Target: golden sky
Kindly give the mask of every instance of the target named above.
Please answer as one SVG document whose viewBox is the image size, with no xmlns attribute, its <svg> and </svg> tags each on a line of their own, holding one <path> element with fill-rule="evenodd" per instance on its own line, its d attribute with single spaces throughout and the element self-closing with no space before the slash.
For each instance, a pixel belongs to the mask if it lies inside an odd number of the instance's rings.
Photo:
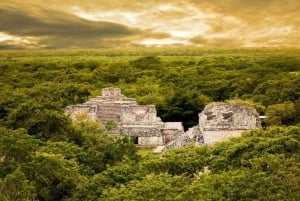
<svg viewBox="0 0 300 201">
<path fill-rule="evenodd" d="M 93 48 L 116 47 L 149 46 L 186 46 L 209 47 L 276 47 L 280 46 L 295 47 L 300 47 L 300 0 L 46 0 L 2 0 L 0 4 L 0 49 L 73 48 Z"/>
</svg>

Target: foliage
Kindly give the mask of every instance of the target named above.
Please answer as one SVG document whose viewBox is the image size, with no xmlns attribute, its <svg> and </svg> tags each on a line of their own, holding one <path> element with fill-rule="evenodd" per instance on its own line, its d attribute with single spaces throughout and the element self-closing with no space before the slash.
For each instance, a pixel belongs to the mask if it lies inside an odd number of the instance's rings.
<svg viewBox="0 0 300 201">
<path fill-rule="evenodd" d="M 95 201 L 104 200 L 243 200 L 300 200 L 300 126 L 300 53 L 299 49 L 241 49 L 237 50 L 207 49 L 141 49 L 122 50 L 67 50 L 44 51 L 0 51 L 0 200 L 78 201 L 83 200 Z M 183 121 L 185 129 L 198 123 L 198 114 L 209 101 L 229 101 L 245 103 L 256 108 L 260 114 L 266 116 L 266 130 L 255 130 L 246 132 L 240 137 L 210 146 L 195 146 L 191 145 L 181 149 L 171 150 L 160 156 L 149 152 L 137 152 L 137 148 L 128 139 L 109 136 L 105 132 L 116 127 L 113 121 L 104 126 L 90 119 L 84 114 L 72 120 L 63 113 L 67 105 L 83 102 L 98 95 L 102 87 L 120 87 L 125 96 L 136 98 L 140 104 L 155 104 L 160 117 L 165 121 Z"/>
<path fill-rule="evenodd" d="M 108 130 L 109 131 L 117 128 L 117 124 L 113 121 L 111 120 L 107 122 L 105 126 L 106 130 Z"/>
<path fill-rule="evenodd" d="M 296 112 L 294 104 L 290 102 L 286 102 L 284 103 L 276 104 L 268 106 L 267 110 L 266 111 L 266 115 L 269 117 L 266 119 L 266 123 L 269 125 L 290 125 L 294 124 L 297 118 L 296 116 Z"/>
<path fill-rule="evenodd" d="M 58 112 L 67 105 L 84 101 L 90 96 L 98 95 L 101 88 L 109 86 L 116 86 L 121 88 L 124 94 L 130 97 L 136 97 L 141 104 L 153 104 L 157 106 L 158 114 L 166 121 L 172 120 L 183 121 L 185 129 L 197 123 L 197 113 L 202 110 L 205 104 L 210 101 L 221 101 L 231 99 L 237 99 L 254 104 L 262 115 L 268 106 L 288 102 L 295 104 L 300 99 L 299 54 L 299 49 L 251 49 L 229 50 L 179 49 L 175 50 L 163 49 L 143 50 L 125 50 L 119 51 L 115 50 L 73 51 L 57 51 L 27 52 L 23 51 L 15 52 L 2 52 L 1 63 L 0 84 L 2 96 L 0 98 L 0 115 L 2 123 L 14 129 L 24 125 L 16 125 L 17 118 L 22 118 L 20 113 L 26 118 L 30 118 L 32 114 L 26 112 L 27 108 L 34 112 L 46 108 Z M 42 135 L 47 135 L 46 125 L 43 125 L 39 132 Z M 29 119 L 34 124 L 39 124 L 33 119 Z M 5 124 L 8 117 L 10 125 Z M 42 120 L 49 117 L 41 116 Z M 293 124 L 300 121 L 296 120 Z"/>
<path fill-rule="evenodd" d="M 0 199 L 4 201 L 12 201 L 10 200 L 19 201 L 32 201 L 37 200 L 36 197 L 35 190 L 35 186 L 33 182 L 27 179 L 23 172 L 18 168 L 12 173 L 7 175 L 4 179 L 0 180 Z"/>
<path fill-rule="evenodd" d="M 156 175 L 152 174 L 148 174 L 150 175 L 145 176 L 141 181 L 137 180 L 130 181 L 126 186 L 122 186 L 118 189 L 109 189 L 105 191 L 102 199 L 109 201 L 116 201 L 121 200 L 126 201 L 137 200 L 147 200 L 152 201 L 161 200 L 170 201 L 177 200 L 177 198 L 183 190 L 181 187 L 185 185 L 189 179 L 182 176 L 175 176 L 173 177 L 167 174 L 160 174 Z"/>
<path fill-rule="evenodd" d="M 121 185 L 116 185 L 105 190 L 101 200 L 192 200 L 226 200 L 230 201 L 235 200 L 299 200 L 300 187 L 300 165 L 299 161 L 300 145 L 300 127 L 289 127 L 285 128 L 275 127 L 269 130 L 256 130 L 244 133 L 242 137 L 219 143 L 211 147 L 189 147 L 181 149 L 177 151 L 170 151 L 160 157 L 146 158 L 140 162 L 147 174 L 141 175 L 141 179 L 132 178 L 133 180 Z M 152 168 L 149 164 L 153 165 L 157 168 Z M 155 163 L 151 162 L 155 159 Z"/>
</svg>

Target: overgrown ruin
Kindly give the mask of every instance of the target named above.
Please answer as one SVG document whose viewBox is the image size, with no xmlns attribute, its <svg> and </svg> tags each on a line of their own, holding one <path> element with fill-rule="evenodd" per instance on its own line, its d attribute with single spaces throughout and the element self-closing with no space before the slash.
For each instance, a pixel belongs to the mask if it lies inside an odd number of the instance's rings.
<svg viewBox="0 0 300 201">
<path fill-rule="evenodd" d="M 162 122 L 158 116 L 154 105 L 138 105 L 134 98 L 128 98 L 121 94 L 121 90 L 118 88 L 104 88 L 102 91 L 102 96 L 98 96 L 84 103 L 66 107 L 66 113 L 74 117 L 83 112 L 87 113 L 91 119 L 98 120 L 104 125 L 110 122 L 114 122 L 117 126 L 116 129 L 108 130 L 108 134 L 115 135 L 135 137 L 135 143 L 141 145 L 163 145 L 167 143 L 177 136 L 184 133 L 183 127 L 181 122 Z"/>
<path fill-rule="evenodd" d="M 245 105 L 237 103 L 214 102 L 207 105 L 204 109 L 199 115 L 199 125 L 200 131 L 203 136 L 203 140 L 205 144 L 212 144 L 219 141 L 222 141 L 231 137 L 235 137 L 240 135 L 243 131 L 261 127 L 261 122 L 259 118 L 259 115 L 255 109 Z"/>
<path fill-rule="evenodd" d="M 117 128 L 106 131 L 108 134 L 122 136 L 129 136 L 134 138 L 135 143 L 141 145 L 158 146 L 156 152 L 160 152 L 172 147 L 181 147 L 194 140 L 197 144 L 212 144 L 216 142 L 221 141 L 234 136 L 239 136 L 243 131 L 256 128 L 261 126 L 259 116 L 255 109 L 241 104 L 217 102 L 208 104 L 199 115 L 199 125 L 192 127 L 185 133 L 181 122 L 163 122 L 158 116 L 154 105 L 138 105 L 135 98 L 128 98 L 121 94 L 120 88 L 104 88 L 102 91 L 102 96 L 95 97 L 84 103 L 66 107 L 66 113 L 70 115 L 74 118 L 81 113 L 87 113 L 90 118 L 98 121 L 105 125 L 114 122 Z"/>
</svg>

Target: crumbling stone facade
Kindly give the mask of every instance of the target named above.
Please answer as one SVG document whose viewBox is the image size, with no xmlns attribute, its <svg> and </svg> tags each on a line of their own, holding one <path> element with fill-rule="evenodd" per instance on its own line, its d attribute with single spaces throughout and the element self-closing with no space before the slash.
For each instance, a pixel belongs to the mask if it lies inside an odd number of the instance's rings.
<svg viewBox="0 0 300 201">
<path fill-rule="evenodd" d="M 231 137 L 239 136 L 243 131 L 261 127 L 261 123 L 259 117 L 259 115 L 255 109 L 248 106 L 242 104 L 234 103 L 215 102 L 207 105 L 204 109 L 199 115 L 199 127 L 201 132 L 203 136 L 203 140 L 205 144 L 212 144 L 219 141 L 222 141 Z"/>
<path fill-rule="evenodd" d="M 117 129 L 108 131 L 108 133 L 123 136 L 130 136 L 136 138 L 136 143 L 142 145 L 162 145 L 167 143 L 177 135 L 182 135 L 184 132 L 183 127 L 181 122 L 170 122 L 164 123 L 158 116 L 154 105 L 138 105 L 134 98 L 128 98 L 121 94 L 121 90 L 118 88 L 104 88 L 102 91 L 102 96 L 98 96 L 84 103 L 66 107 L 66 113 L 70 115 L 74 118 L 79 114 L 84 112 L 88 114 L 90 118 L 98 121 L 105 125 L 111 121 L 115 122 L 117 126 Z"/>
</svg>

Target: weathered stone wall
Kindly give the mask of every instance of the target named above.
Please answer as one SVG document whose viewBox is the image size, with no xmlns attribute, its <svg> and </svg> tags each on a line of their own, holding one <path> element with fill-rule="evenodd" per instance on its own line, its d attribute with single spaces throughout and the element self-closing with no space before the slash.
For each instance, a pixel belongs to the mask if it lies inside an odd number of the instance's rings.
<svg viewBox="0 0 300 201">
<path fill-rule="evenodd" d="M 121 123 L 134 123 L 141 122 L 144 124 L 150 124 L 154 123 L 161 122 L 160 118 L 158 117 L 157 116 L 156 110 L 154 106 L 152 105 L 131 105 L 127 107 L 123 107 L 121 113 L 121 117 L 120 119 Z"/>
<path fill-rule="evenodd" d="M 132 124 L 129 124 L 125 125 L 120 125 L 119 128 L 119 134 L 121 135 L 128 136 L 140 136 L 145 137 L 158 136 L 162 136 L 161 129 L 161 125 L 157 124 L 158 125 L 142 125 Z"/>
<path fill-rule="evenodd" d="M 171 141 L 184 134 L 184 129 L 182 123 L 183 122 L 165 122 L 162 129 L 161 128 L 162 136 L 163 134 L 165 144 L 170 142 Z"/>
<path fill-rule="evenodd" d="M 205 130 L 246 130 L 255 128 L 260 126 L 259 116 L 255 109 L 246 106 L 241 104 L 223 103 L 218 102 L 216 103 L 212 103 L 207 105 L 204 109 L 199 115 L 199 125 Z"/>
<path fill-rule="evenodd" d="M 178 132 L 174 130 L 162 130 L 162 134 L 164 138 L 164 142 L 167 143 L 173 140 L 174 138 L 174 136 L 178 135 Z"/>
<path fill-rule="evenodd" d="M 214 142 L 222 141 L 226 140 L 232 137 L 236 137 L 240 136 L 243 131 L 244 133 L 244 130 L 220 130 L 216 131 L 206 131 L 203 133 L 203 137 L 204 143 L 210 145 L 216 143 Z"/>
<path fill-rule="evenodd" d="M 93 120 L 97 120 L 97 106 L 95 105 L 90 105 L 78 104 L 80 105 L 72 106 L 68 106 L 66 109 L 66 113 L 72 115 L 70 116 L 74 119 L 76 119 L 77 116 L 82 114 L 84 113 L 88 114 L 91 119 Z"/>
<path fill-rule="evenodd" d="M 163 137 L 159 136 L 161 137 L 152 136 L 150 137 L 139 137 L 138 139 L 138 143 L 139 145 L 152 146 L 156 146 L 163 145 L 164 143 Z"/>
<path fill-rule="evenodd" d="M 109 96 L 115 97 L 120 96 L 122 96 L 121 91 L 121 89 L 117 88 L 104 88 L 102 91 L 102 96 L 106 97 Z"/>
<path fill-rule="evenodd" d="M 215 142 L 224 140 L 230 137 L 240 135 L 243 131 L 256 128 L 261 127 L 261 123 L 257 112 L 254 108 L 241 104 L 234 103 L 214 102 L 216 103 L 211 103 L 207 105 L 204 109 L 199 115 L 199 124 L 200 130 L 203 135 L 204 143 L 207 144 L 211 144 Z"/>
</svg>

